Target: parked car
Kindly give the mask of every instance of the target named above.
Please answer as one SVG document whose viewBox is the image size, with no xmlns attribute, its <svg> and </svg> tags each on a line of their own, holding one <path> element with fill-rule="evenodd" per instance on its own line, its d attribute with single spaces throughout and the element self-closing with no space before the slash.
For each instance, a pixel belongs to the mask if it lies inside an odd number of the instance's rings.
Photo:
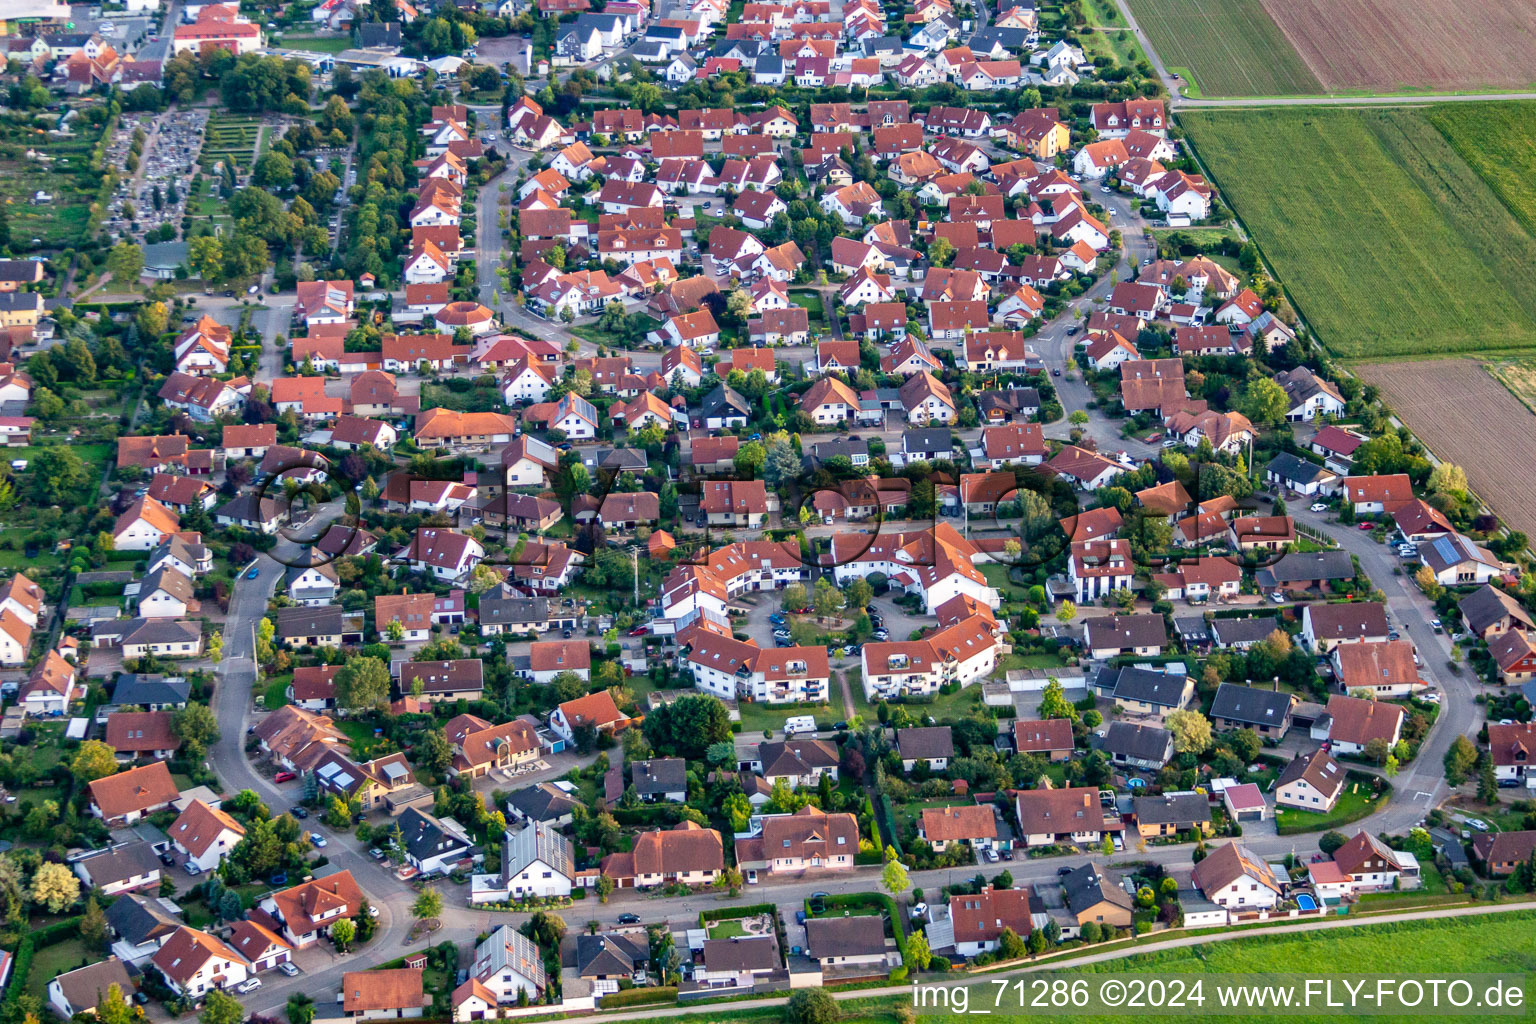
<svg viewBox="0 0 1536 1024">
<path fill-rule="evenodd" d="M 1433 631 L 1437 634 L 1443 633 L 1443 626 L 1440 620 L 1437 618 L 1431 620 L 1430 625 Z"/>
<path fill-rule="evenodd" d="M 623 925 L 628 925 L 639 924 L 640 920 L 639 916 L 633 913 L 623 913 L 617 919 L 617 923 Z"/>
<path fill-rule="evenodd" d="M 382 849 L 376 847 L 369 850 L 369 856 L 378 861 L 382 861 L 385 855 Z"/>
<path fill-rule="evenodd" d="M 255 579 L 259 577 L 259 567 L 253 566 L 248 574 L 247 578 L 251 579 Z"/>
<path fill-rule="evenodd" d="M 308 836 L 313 846 L 319 848 L 324 848 L 327 844 L 325 837 L 315 832 L 311 831 Z"/>
<path fill-rule="evenodd" d="M 236 991 L 241 994 L 245 994 L 253 991 L 260 987 L 262 983 L 259 977 L 252 977 L 236 986 Z"/>
<path fill-rule="evenodd" d="M 1375 524 L 1370 522 L 1360 523 L 1358 528 L 1363 531 L 1369 531 L 1375 529 Z"/>
<path fill-rule="evenodd" d="M 278 964 L 278 969 L 285 975 L 290 977 L 297 976 L 300 972 L 296 965 L 288 961 Z"/>
<path fill-rule="evenodd" d="M 299 805 L 297 805 L 290 809 L 290 814 L 295 818 L 301 820 L 306 819 L 309 815 L 308 809 Z"/>
<path fill-rule="evenodd" d="M 1485 832 L 1489 831 L 1489 824 L 1481 819 L 1470 819 L 1466 822 L 1470 827 L 1480 832 Z"/>
<path fill-rule="evenodd" d="M 295 773 L 290 771 L 279 771 L 274 777 L 274 781 L 278 783 L 282 783 L 294 780 L 297 777 Z"/>
<path fill-rule="evenodd" d="M 1310 505 L 1310 512 L 1317 513 L 1325 512 L 1328 508 L 1327 503 L 1317 502 Z"/>
<path fill-rule="evenodd" d="M 27 469 L 29 464 L 27 459 L 17 459 L 11 461 L 10 468 L 14 471 L 23 471 Z"/>
</svg>

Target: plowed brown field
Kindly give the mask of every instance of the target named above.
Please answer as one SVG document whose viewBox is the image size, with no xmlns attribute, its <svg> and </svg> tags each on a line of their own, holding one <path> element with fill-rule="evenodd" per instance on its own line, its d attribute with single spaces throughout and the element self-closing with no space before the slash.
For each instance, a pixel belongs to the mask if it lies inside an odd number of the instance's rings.
<svg viewBox="0 0 1536 1024">
<path fill-rule="evenodd" d="M 1510 527 L 1536 538 L 1536 417 L 1478 362 L 1466 358 L 1370 364 L 1357 367 L 1358 374 L 1379 388 L 1386 403 L 1439 458 L 1464 468 L 1470 485 Z"/>
<path fill-rule="evenodd" d="M 1522 88 L 1536 83 L 1536 4 L 1525 2 L 1496 3 L 1492 0 L 1262 0 L 1263 6 L 1328 91 L 1358 89 L 1391 92 L 1407 89 L 1457 90 L 1487 88 Z"/>
</svg>

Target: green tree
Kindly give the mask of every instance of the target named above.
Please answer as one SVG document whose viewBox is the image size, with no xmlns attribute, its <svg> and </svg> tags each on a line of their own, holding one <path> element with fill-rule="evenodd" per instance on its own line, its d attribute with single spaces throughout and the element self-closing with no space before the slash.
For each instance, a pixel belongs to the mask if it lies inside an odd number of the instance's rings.
<svg viewBox="0 0 1536 1024">
<path fill-rule="evenodd" d="M 47 506 L 65 503 L 92 482 L 92 476 L 80 456 L 70 447 L 59 445 L 47 447 L 32 458 L 32 474 L 34 495 L 40 504 Z"/>
<path fill-rule="evenodd" d="M 615 888 L 615 884 L 612 878 L 606 875 L 600 875 L 595 886 L 597 894 L 601 902 L 606 904 L 610 896 Z"/>
<path fill-rule="evenodd" d="M 416 763 L 440 777 L 452 763 L 453 750 L 442 728 L 435 728 L 426 731 L 417 747 L 418 759 Z"/>
<path fill-rule="evenodd" d="M 152 337 L 157 337 L 166 331 L 169 323 L 169 311 L 164 302 L 155 301 L 147 303 L 140 307 L 135 317 L 138 328 L 145 335 Z"/>
<path fill-rule="evenodd" d="M 106 917 L 93 894 L 87 898 L 85 909 L 79 925 L 81 939 L 89 948 L 99 951 L 105 950 L 108 936 Z"/>
<path fill-rule="evenodd" d="M 1478 800 L 1485 804 L 1496 804 L 1498 800 L 1498 790 L 1495 770 L 1492 759 L 1485 753 L 1481 759 L 1477 792 Z"/>
<path fill-rule="evenodd" d="M 827 578 L 822 577 L 814 584 L 813 609 L 818 617 L 825 618 L 838 615 L 844 608 L 844 599 L 842 594 Z"/>
<path fill-rule="evenodd" d="M 205 995 L 204 1008 L 198 1017 L 200 1024 L 241 1024 L 245 1019 L 245 1009 L 239 1001 L 218 989 L 212 989 Z"/>
<path fill-rule="evenodd" d="M 421 891 L 412 905 L 411 912 L 418 919 L 426 920 L 439 917 L 443 908 L 443 901 L 439 892 L 434 887 L 427 887 Z"/>
<path fill-rule="evenodd" d="M 86 740 L 80 746 L 70 764 L 70 771 L 78 782 L 83 785 L 116 773 L 118 767 L 114 749 L 108 744 L 98 740 Z"/>
<path fill-rule="evenodd" d="M 1242 411 L 1256 426 L 1271 426 L 1283 422 L 1290 408 L 1291 402 L 1285 391 L 1272 379 L 1262 376 L 1255 376 L 1247 382 L 1245 395 L 1242 405 Z"/>
<path fill-rule="evenodd" d="M 1053 719 L 1064 718 L 1074 722 L 1078 720 L 1078 711 L 1065 697 L 1064 689 L 1058 680 L 1051 677 L 1042 692 L 1042 699 L 1037 713 L 1041 719 Z"/>
<path fill-rule="evenodd" d="M 212 745 L 219 737 L 218 721 L 214 713 L 206 704 L 188 703 L 186 707 L 174 713 L 171 722 L 172 732 L 184 742 L 201 744 L 205 747 Z"/>
<path fill-rule="evenodd" d="M 734 462 L 737 473 L 744 479 L 756 479 L 767 458 L 767 450 L 761 442 L 749 441 L 738 449 Z"/>
<path fill-rule="evenodd" d="M 51 913 L 58 914 L 77 901 L 81 891 L 80 881 L 68 867 L 61 863 L 45 862 L 39 865 L 34 875 L 31 890 L 31 901 L 46 907 Z"/>
<path fill-rule="evenodd" d="M 1076 605 L 1071 600 L 1063 600 L 1058 607 L 1056 612 L 1056 616 L 1059 621 L 1064 624 L 1069 622 L 1076 617 L 1077 611 Z"/>
<path fill-rule="evenodd" d="M 847 606 L 853 609 L 865 609 L 873 598 L 873 589 L 869 583 L 861 578 L 856 578 L 844 588 Z"/>
<path fill-rule="evenodd" d="M 898 898 L 910 888 L 910 880 L 906 868 L 898 858 L 894 847 L 887 846 L 886 850 L 884 867 L 882 868 L 881 883 L 882 887 L 891 895 Z"/>
<path fill-rule="evenodd" d="M 205 235 L 190 239 L 187 261 L 189 269 L 198 277 L 209 283 L 215 283 L 221 280 L 224 263 L 223 244 L 217 236 Z"/>
<path fill-rule="evenodd" d="M 1181 709 L 1167 714 L 1164 725 L 1173 734 L 1175 747 L 1178 752 L 1200 754 L 1209 747 L 1211 740 L 1211 726 L 1209 720 L 1198 711 L 1190 709 Z"/>
<path fill-rule="evenodd" d="M 389 700 L 390 678 L 388 669 L 380 659 L 365 656 L 351 658 L 334 676 L 337 706 L 348 710 L 361 711 L 378 709 L 387 705 Z"/>
<path fill-rule="evenodd" d="M 105 263 L 106 268 L 112 275 L 114 281 L 121 285 L 131 286 L 136 283 L 142 273 L 144 265 L 144 258 L 142 250 L 138 245 L 127 241 L 122 241 L 113 246 L 107 256 Z"/>
<path fill-rule="evenodd" d="M 929 968 L 932 958 L 931 948 L 924 934 L 915 931 L 907 939 L 905 950 L 905 958 L 907 966 L 914 971 L 924 971 Z"/>
<path fill-rule="evenodd" d="M 334 923 L 331 927 L 331 937 L 337 948 L 343 952 L 347 950 L 356 933 L 356 928 L 352 920 L 344 918 Z"/>
<path fill-rule="evenodd" d="M 1444 758 L 1444 770 L 1447 783 L 1454 787 L 1464 783 L 1477 763 L 1478 752 L 1476 746 L 1464 735 L 1458 735 L 1452 742 Z"/>
</svg>

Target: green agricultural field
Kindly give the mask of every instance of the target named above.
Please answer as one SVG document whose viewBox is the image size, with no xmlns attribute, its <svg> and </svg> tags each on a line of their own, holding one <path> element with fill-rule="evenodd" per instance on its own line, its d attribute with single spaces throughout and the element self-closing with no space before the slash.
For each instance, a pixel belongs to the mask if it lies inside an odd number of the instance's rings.
<svg viewBox="0 0 1536 1024">
<path fill-rule="evenodd" d="M 1479 113 L 1444 106 L 1382 110 L 1295 108 L 1193 111 L 1180 116 L 1200 156 L 1326 346 L 1342 357 L 1361 360 L 1536 348 L 1536 280 L 1527 271 L 1536 261 L 1536 239 L 1484 177 L 1460 155 L 1439 126 L 1449 123 L 1469 139 Z M 1528 163 L 1536 131 L 1530 124 L 1513 121 L 1503 129 L 1502 145 Z"/>
<path fill-rule="evenodd" d="M 1128 956 L 1094 964 L 1062 963 L 1061 970 L 1068 981 L 1090 974 L 1111 975 L 1140 974 L 1161 977 L 1230 974 L 1327 976 L 1341 974 L 1378 974 L 1395 978 L 1449 977 L 1477 973 L 1521 974 L 1536 968 L 1536 915 L 1527 910 L 1493 915 L 1395 923 L 1269 936 L 1260 934 L 1224 942 L 1207 942 L 1184 948 Z M 892 1024 L 902 1019 L 898 1008 L 912 1008 L 911 994 L 850 999 L 839 1003 L 845 1024 Z M 1035 1024 L 1086 1024 L 1148 1018 L 1145 1012 L 1128 1011 L 1115 1014 L 1036 1010 L 1027 1016 Z M 1188 1024 L 1273 1020 L 1276 1014 L 1229 1014 L 1215 1008 L 1216 998 L 1207 984 L 1205 1005 L 1213 1011 L 1205 1014 L 1193 1007 L 1177 1017 Z M 924 1012 L 923 1019 L 934 1024 L 965 1024 L 997 995 L 996 985 L 981 978 L 972 979 L 971 1017 Z M 755 1008 L 748 1002 L 732 1005 L 731 1020 L 776 1022 L 783 1016 L 780 1008 Z M 1338 1011 L 1310 1013 L 1286 1013 L 1282 1019 L 1298 1024 L 1342 1021 Z M 1382 1023 L 1453 1018 L 1421 1012 L 1412 1015 L 1388 1014 L 1369 1018 Z M 670 1018 L 670 1024 L 706 1024 L 720 1019 L 719 1010 Z"/>
<path fill-rule="evenodd" d="M 1258 0 L 1130 0 L 1130 8 L 1166 67 L 1192 78 L 1202 96 L 1261 96 L 1321 93 L 1322 86 Z"/>
<path fill-rule="evenodd" d="M 0 145 L 0 179 L 7 183 L 3 201 L 13 243 L 26 247 L 36 238 L 41 247 L 54 248 L 77 247 L 85 241 L 90 231 L 90 205 L 96 201 L 102 174 L 93 168 L 93 153 L 101 134 L 100 129 L 77 118 L 73 123 L 75 134 L 65 137 L 53 136 L 41 127 L 43 120 L 15 115 L 0 119 L 0 134 L 6 141 Z M 35 200 L 37 192 L 48 193 L 47 201 Z"/>
</svg>

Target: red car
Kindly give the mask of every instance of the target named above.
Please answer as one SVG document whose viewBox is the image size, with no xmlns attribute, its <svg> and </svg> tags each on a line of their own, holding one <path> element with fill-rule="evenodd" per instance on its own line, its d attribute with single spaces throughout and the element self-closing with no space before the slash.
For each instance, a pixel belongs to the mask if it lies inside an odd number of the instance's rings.
<svg viewBox="0 0 1536 1024">
<path fill-rule="evenodd" d="M 628 635 L 632 637 L 637 637 L 645 635 L 649 632 L 648 626 L 640 626 L 631 630 Z"/>
<path fill-rule="evenodd" d="M 1363 531 L 1373 530 L 1376 524 L 1367 522 L 1368 523 L 1361 523 L 1358 528 Z"/>
<path fill-rule="evenodd" d="M 291 781 L 297 778 L 296 774 L 290 771 L 281 771 L 276 774 L 274 778 L 274 782 L 281 783 Z"/>
</svg>

